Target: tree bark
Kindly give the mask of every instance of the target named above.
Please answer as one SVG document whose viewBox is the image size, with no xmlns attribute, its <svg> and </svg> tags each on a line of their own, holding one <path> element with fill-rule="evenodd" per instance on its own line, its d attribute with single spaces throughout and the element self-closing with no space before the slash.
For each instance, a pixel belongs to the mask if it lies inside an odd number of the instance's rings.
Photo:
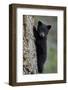
<svg viewBox="0 0 68 90">
<path fill-rule="evenodd" d="M 23 32 L 24 36 L 23 34 L 23 70 L 24 74 L 36 74 L 38 70 L 37 67 L 37 57 L 36 53 L 35 40 L 33 32 L 34 18 L 35 17 L 31 16 L 27 15 L 28 16 L 24 15 L 23 18 L 23 26 L 24 26 L 23 30 L 24 28 Z"/>
</svg>

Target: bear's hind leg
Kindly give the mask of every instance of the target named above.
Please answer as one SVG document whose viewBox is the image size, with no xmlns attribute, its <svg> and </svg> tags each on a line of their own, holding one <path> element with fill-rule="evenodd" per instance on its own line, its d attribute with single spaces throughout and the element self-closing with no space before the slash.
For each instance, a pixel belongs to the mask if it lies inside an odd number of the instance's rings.
<svg viewBox="0 0 68 90">
<path fill-rule="evenodd" d="M 41 73 L 43 72 L 43 65 L 39 64 L 38 65 L 38 72 Z"/>
</svg>

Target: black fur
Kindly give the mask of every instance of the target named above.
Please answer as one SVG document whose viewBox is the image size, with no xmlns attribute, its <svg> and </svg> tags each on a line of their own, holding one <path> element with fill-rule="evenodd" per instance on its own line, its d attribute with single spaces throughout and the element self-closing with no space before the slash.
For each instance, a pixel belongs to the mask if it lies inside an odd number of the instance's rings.
<svg viewBox="0 0 68 90">
<path fill-rule="evenodd" d="M 36 40 L 35 41 L 37 54 L 37 58 L 38 72 L 41 73 L 42 73 L 43 69 L 43 66 L 46 60 L 47 54 L 47 35 L 51 27 L 51 25 L 46 25 L 44 24 L 40 21 L 38 21 L 38 23 L 37 30 L 35 26 L 33 28 L 34 35 Z"/>
</svg>

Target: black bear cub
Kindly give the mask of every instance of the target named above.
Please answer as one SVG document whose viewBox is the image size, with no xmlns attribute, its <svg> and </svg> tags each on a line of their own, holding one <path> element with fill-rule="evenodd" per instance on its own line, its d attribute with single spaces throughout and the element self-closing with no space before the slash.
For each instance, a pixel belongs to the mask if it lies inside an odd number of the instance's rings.
<svg viewBox="0 0 68 90">
<path fill-rule="evenodd" d="M 37 60 L 38 72 L 41 73 L 42 73 L 44 64 L 46 60 L 47 54 L 47 35 L 51 27 L 51 25 L 46 25 L 40 21 L 38 21 L 38 23 L 37 30 L 35 26 L 33 26 L 33 30 L 34 34 L 36 41 L 35 39 L 36 48 L 37 56 Z"/>
</svg>

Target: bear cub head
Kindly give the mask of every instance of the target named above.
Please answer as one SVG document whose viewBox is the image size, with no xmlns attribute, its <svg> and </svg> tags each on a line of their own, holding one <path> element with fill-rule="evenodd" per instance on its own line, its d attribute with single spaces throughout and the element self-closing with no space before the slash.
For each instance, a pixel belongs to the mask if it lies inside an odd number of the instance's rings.
<svg viewBox="0 0 68 90">
<path fill-rule="evenodd" d="M 40 38 L 46 38 L 49 31 L 51 27 L 51 25 L 46 25 L 40 21 L 38 21 L 38 25 L 37 30 L 38 33 Z"/>
</svg>

